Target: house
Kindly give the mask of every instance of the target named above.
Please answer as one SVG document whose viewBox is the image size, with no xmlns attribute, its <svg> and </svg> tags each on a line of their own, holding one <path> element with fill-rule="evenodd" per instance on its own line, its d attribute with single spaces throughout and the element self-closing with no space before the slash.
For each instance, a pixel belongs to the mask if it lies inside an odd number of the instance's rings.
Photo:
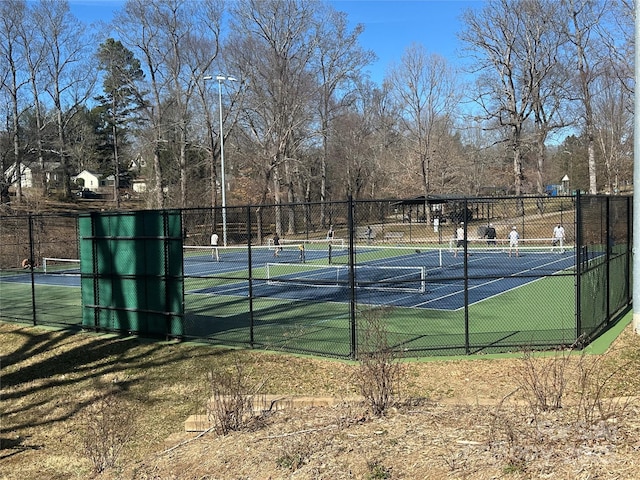
<svg viewBox="0 0 640 480">
<path fill-rule="evenodd" d="M 105 176 L 99 173 L 93 173 L 87 170 L 84 170 L 71 179 L 82 189 L 96 192 L 107 187 L 113 187 L 114 181 L 114 175 Z"/>
<path fill-rule="evenodd" d="M 50 187 L 54 187 L 58 185 L 62 182 L 62 170 L 60 162 L 44 162 L 44 170 L 41 165 L 32 161 L 31 163 L 20 163 L 20 180 L 21 188 L 26 189 L 41 186 L 43 175 L 46 183 Z M 15 162 L 10 167 L 5 170 L 4 177 L 9 184 L 14 185 L 17 183 L 18 179 Z"/>
<path fill-rule="evenodd" d="M 146 169 L 146 162 L 143 157 L 139 155 L 139 156 L 131 160 L 128 168 L 129 172 L 140 173 L 145 167 Z"/>
<path fill-rule="evenodd" d="M 134 179 L 132 182 L 132 191 L 138 194 L 141 193 L 145 193 L 147 190 L 147 184 L 146 179 L 142 178 L 137 178 L 139 179 Z"/>
</svg>

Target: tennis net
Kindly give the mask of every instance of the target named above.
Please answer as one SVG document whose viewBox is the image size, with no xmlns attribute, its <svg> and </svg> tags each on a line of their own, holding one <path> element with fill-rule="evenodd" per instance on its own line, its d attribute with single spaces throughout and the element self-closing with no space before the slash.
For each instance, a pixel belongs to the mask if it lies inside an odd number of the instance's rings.
<svg viewBox="0 0 640 480">
<path fill-rule="evenodd" d="M 61 258 L 51 257 L 43 257 L 42 262 L 43 273 L 48 274 L 73 275 L 80 274 L 80 259 Z"/>
<path fill-rule="evenodd" d="M 340 238 L 329 239 L 323 238 L 318 239 L 280 239 L 279 242 L 280 246 L 287 245 L 304 245 L 307 250 L 312 250 L 316 249 L 327 250 L 330 245 L 333 249 L 344 250 L 348 247 L 344 239 Z M 274 249 L 273 239 L 269 239 L 267 244 L 270 249 Z"/>
<path fill-rule="evenodd" d="M 403 266 L 412 267 L 426 267 L 431 268 L 442 267 L 443 263 L 443 253 L 447 251 L 447 247 L 429 246 L 421 246 L 419 245 L 398 247 L 392 246 L 362 245 L 354 246 L 355 263 L 359 265 L 369 265 L 399 267 Z M 329 248 L 329 263 L 336 265 L 349 263 L 349 250 L 343 251 Z"/>
<path fill-rule="evenodd" d="M 527 248 L 532 251 L 538 249 L 542 252 L 548 251 L 561 253 L 567 250 L 573 250 L 573 245 L 565 243 L 563 239 L 543 238 L 520 238 L 517 245 L 521 248 Z M 510 244 L 510 240 L 497 238 L 496 239 L 476 238 L 467 238 L 467 245 L 468 249 L 496 249 L 502 251 L 508 250 Z M 463 247 L 457 247 L 458 242 L 455 238 L 449 239 L 449 251 L 461 250 Z"/>
<path fill-rule="evenodd" d="M 183 258 L 185 263 L 197 263 L 224 262 L 239 263 L 249 265 L 249 261 L 253 264 L 263 264 L 267 262 L 302 262 L 306 261 L 307 251 L 303 244 L 285 244 L 276 248 L 272 246 L 250 246 L 245 245 L 231 246 L 201 246 L 183 245 Z"/>
<path fill-rule="evenodd" d="M 349 266 L 343 265 L 293 264 L 281 264 L 267 263 L 266 268 L 266 279 L 268 285 L 295 285 L 309 287 L 350 287 L 349 272 Z M 389 291 L 400 291 L 422 293 L 426 291 L 426 270 L 422 267 L 396 267 L 357 265 L 354 268 L 354 277 L 356 288 Z"/>
<path fill-rule="evenodd" d="M 355 246 L 353 262 L 357 265 L 367 265 L 379 267 L 418 267 L 433 271 L 444 269 L 462 269 L 466 266 L 476 272 L 504 272 L 511 273 L 521 267 L 522 262 L 516 263 L 509 263 L 509 255 L 516 256 L 516 248 L 510 250 L 509 245 L 488 245 L 486 243 L 468 244 L 466 262 L 463 248 L 451 248 L 446 244 L 441 246 L 427 245 L 407 247 L 383 246 Z M 553 273 L 565 270 L 575 252 L 574 246 L 565 244 L 561 247 L 545 245 L 531 246 L 518 246 L 517 256 L 527 260 L 530 268 L 538 270 L 548 270 Z M 349 251 L 338 251 L 329 249 L 329 265 L 348 265 L 350 261 Z"/>
</svg>

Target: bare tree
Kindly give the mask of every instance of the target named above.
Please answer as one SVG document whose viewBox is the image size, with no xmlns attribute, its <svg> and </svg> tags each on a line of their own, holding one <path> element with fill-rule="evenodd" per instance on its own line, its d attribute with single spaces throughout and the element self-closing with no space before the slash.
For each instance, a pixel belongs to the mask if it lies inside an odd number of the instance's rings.
<svg viewBox="0 0 640 480">
<path fill-rule="evenodd" d="M 216 74 L 212 70 L 214 63 L 219 58 L 220 48 L 221 23 L 224 10 L 223 2 L 219 0 L 206 0 L 200 4 L 200 9 L 196 13 L 198 20 L 193 26 L 195 33 L 183 47 L 184 51 L 185 65 L 190 73 L 188 80 L 189 88 L 193 88 L 204 118 L 205 135 L 209 162 L 209 184 L 212 208 L 217 206 L 217 192 L 218 176 L 217 161 L 220 157 L 220 137 L 215 135 L 215 102 L 211 101 L 215 97 L 212 88 L 216 81 L 206 82 L 206 77 L 213 81 Z M 232 109 L 225 109 L 225 115 L 229 115 Z M 231 132 L 230 127 L 224 132 Z"/>
<path fill-rule="evenodd" d="M 622 84 L 629 92 L 633 92 L 635 80 L 635 74 L 634 63 L 629 60 L 634 58 L 635 44 L 635 2 L 632 0 L 622 0 L 618 2 L 610 2 L 608 10 L 610 21 L 599 25 L 598 31 L 600 35 L 604 40 L 606 44 L 607 58 L 611 59 L 611 64 L 617 77 Z M 630 111 L 633 111 L 633 105 L 629 105 Z"/>
<path fill-rule="evenodd" d="M 398 159 L 403 158 L 402 139 L 398 129 L 399 110 L 392 100 L 388 83 L 379 88 L 368 79 L 362 79 L 350 96 L 349 108 L 332 121 L 329 140 L 330 152 L 327 183 L 332 186 L 335 196 L 351 195 L 357 198 L 377 198 L 396 195 L 399 190 L 409 190 L 414 182 Z"/>
<path fill-rule="evenodd" d="M 599 77 L 595 85 L 599 93 L 594 100 L 593 107 L 594 120 L 597 127 L 594 132 L 597 146 L 598 157 L 603 159 L 604 167 L 605 186 L 608 193 L 614 193 L 618 191 L 621 183 L 626 183 L 632 181 L 633 137 L 633 115 L 628 107 L 633 97 L 623 83 L 619 81 L 612 68 Z"/>
<path fill-rule="evenodd" d="M 566 34 L 573 48 L 571 57 L 575 58 L 575 67 L 577 74 L 575 85 L 576 96 L 582 107 L 580 116 L 587 140 L 589 179 L 589 192 L 593 194 L 597 193 L 597 179 L 595 125 L 593 108 L 594 84 L 601 73 L 601 66 L 603 59 L 602 43 L 598 41 L 596 29 L 603 18 L 608 7 L 608 2 L 600 2 L 593 0 L 563 0 L 565 11 L 569 13 L 571 17 Z"/>
<path fill-rule="evenodd" d="M 536 170 L 536 190 L 539 195 L 545 194 L 544 164 L 546 157 L 546 146 L 549 134 L 568 125 L 563 119 L 567 100 L 563 95 L 565 85 L 569 80 L 566 70 L 560 62 L 560 54 L 566 42 L 562 33 L 564 26 L 560 19 L 562 11 L 556 2 L 529 0 L 523 6 L 523 36 L 520 42 L 524 51 L 523 58 L 527 66 L 523 69 L 524 79 L 531 92 L 531 106 L 534 124 L 533 154 L 535 158 Z M 540 201 L 537 206 L 543 214 L 544 204 Z"/>
<path fill-rule="evenodd" d="M 182 48 L 183 44 L 187 45 L 191 39 L 191 29 L 193 25 L 191 16 L 194 12 L 193 3 L 178 0 L 166 2 L 156 2 L 154 19 L 156 20 L 165 54 L 164 64 L 166 68 L 170 94 L 170 99 L 168 106 L 171 110 L 172 124 L 170 129 L 174 132 L 175 146 L 178 151 L 177 161 L 179 170 L 180 184 L 180 207 L 186 207 L 187 178 L 187 142 L 188 106 L 195 80 L 190 77 L 190 72 L 185 68 L 186 59 Z M 183 76 L 187 73 L 187 79 Z"/>
<path fill-rule="evenodd" d="M 151 99 L 147 101 L 144 111 L 146 119 L 151 127 L 151 133 L 147 143 L 152 151 L 155 200 L 155 207 L 160 208 L 164 207 L 165 180 L 163 174 L 164 167 L 161 158 L 162 152 L 167 142 L 166 107 L 165 101 L 170 87 L 170 79 L 166 70 L 167 55 L 163 32 L 162 9 L 163 3 L 158 0 L 128 0 L 122 12 L 115 16 L 114 23 L 116 29 L 123 44 L 132 50 L 141 60 L 146 76 L 146 88 L 149 92 Z"/>
<path fill-rule="evenodd" d="M 20 132 L 20 115 L 22 108 L 20 94 L 21 88 L 27 83 L 28 79 L 22 70 L 21 66 L 24 61 L 25 53 L 18 39 L 19 32 L 25 20 L 26 4 L 24 0 L 9 0 L 0 3 L 0 59 L 6 66 L 6 74 L 1 80 L 0 86 L 6 93 L 10 101 L 10 112 L 13 144 L 13 157 L 14 173 L 16 180 L 16 201 L 20 204 L 22 197 L 22 187 L 21 176 L 23 171 Z"/>
<path fill-rule="evenodd" d="M 355 199 L 361 198 L 371 184 L 375 176 L 377 166 L 375 160 L 375 133 L 366 118 L 355 112 L 350 112 L 335 118 L 332 123 L 333 127 L 329 138 L 331 147 L 329 152 L 331 157 L 339 159 L 340 173 L 336 173 L 333 177 L 335 185 L 340 181 L 346 195 L 351 196 Z"/>
<path fill-rule="evenodd" d="M 189 162 L 187 148 L 192 142 L 191 128 L 194 96 L 200 89 L 199 83 L 204 81 L 204 78 L 217 56 L 222 12 L 221 3 L 214 1 L 202 2 L 190 0 L 176 0 L 169 2 L 163 2 L 158 5 L 158 17 L 162 40 L 167 54 L 165 60 L 170 87 L 174 124 L 173 129 L 176 134 L 178 153 L 178 163 L 180 175 L 180 205 L 185 208 L 187 204 Z"/>
<path fill-rule="evenodd" d="M 423 192 L 426 198 L 431 194 L 432 184 L 432 169 L 438 145 L 445 144 L 450 132 L 455 111 L 459 101 L 459 89 L 455 74 L 444 58 L 436 54 L 429 54 L 421 44 L 413 44 L 405 52 L 399 64 L 392 69 L 389 79 L 401 110 L 401 120 L 408 135 L 410 156 L 416 159 L 422 181 Z M 425 209 L 428 213 L 427 221 L 431 221 L 429 210 Z"/>
<path fill-rule="evenodd" d="M 219 144 L 214 135 L 214 118 L 211 98 L 213 85 L 205 83 L 204 77 L 215 75 L 211 69 L 219 54 L 219 42 L 223 8 L 222 0 L 129 0 L 115 22 L 123 42 L 141 57 L 147 80 L 146 88 L 150 96 L 146 110 L 146 118 L 151 130 L 148 145 L 152 151 L 156 206 L 162 206 L 166 203 L 165 191 L 169 191 L 172 169 L 168 167 L 174 162 L 177 166 L 179 189 L 179 204 L 185 208 L 188 203 L 188 180 L 193 158 L 199 158 L 193 152 L 192 145 L 199 146 L 203 143 L 196 137 L 205 127 L 210 161 L 211 204 L 216 205 L 217 170 L 214 162 L 219 154 Z M 201 124 L 200 116 L 193 115 L 204 111 L 205 125 Z"/>
<path fill-rule="evenodd" d="M 67 150 L 67 125 L 74 114 L 91 96 L 96 79 L 95 70 L 90 63 L 93 59 L 89 49 L 89 40 L 84 36 L 85 28 L 70 12 L 68 1 L 41 0 L 37 7 L 39 11 L 38 35 L 45 39 L 44 47 L 46 52 L 45 70 L 43 73 L 48 79 L 45 89 L 53 105 L 57 132 L 57 152 L 63 172 L 62 184 L 64 196 L 70 197 L 71 192 L 70 177 L 72 173 Z"/>
<path fill-rule="evenodd" d="M 369 186 L 371 198 L 378 198 L 386 196 L 397 196 L 397 192 L 404 188 L 409 189 L 414 182 L 407 173 L 407 171 L 399 160 L 404 156 L 403 139 L 399 128 L 400 111 L 398 105 L 392 100 L 391 87 L 388 82 L 383 82 L 382 88 L 374 87 L 371 81 L 367 81 L 359 88 L 358 96 L 362 105 L 359 109 L 373 132 L 371 148 L 377 174 L 371 177 Z"/>
<path fill-rule="evenodd" d="M 47 195 L 47 177 L 45 174 L 45 159 L 44 152 L 43 133 L 45 118 L 41 101 L 41 89 L 44 82 L 42 79 L 46 59 L 45 40 L 42 36 L 37 34 L 39 25 L 43 23 L 40 17 L 43 11 L 36 5 L 29 13 L 20 26 L 18 31 L 17 38 L 25 54 L 24 58 L 27 69 L 28 75 L 33 101 L 35 124 L 35 132 L 36 153 L 39 165 L 42 172 L 40 187 L 43 195 Z"/>
<path fill-rule="evenodd" d="M 226 51 L 230 53 L 229 64 L 248 82 L 247 97 L 243 114 L 244 131 L 258 145 L 261 161 L 262 190 L 261 199 L 265 201 L 270 188 L 276 204 L 281 204 L 287 196 L 291 201 L 291 163 L 299 158 L 300 149 L 310 136 L 309 128 L 312 117 L 311 101 L 316 91 L 316 76 L 311 69 L 313 57 L 315 53 L 314 16 L 317 6 L 316 2 L 306 2 L 299 0 L 241 0 L 234 6 L 233 33 Z M 282 211 L 276 207 L 276 232 L 283 234 Z M 290 231 L 295 227 L 290 220 L 286 230 Z"/>
<path fill-rule="evenodd" d="M 319 100 L 320 132 L 322 141 L 320 199 L 322 203 L 320 223 L 326 228 L 326 219 L 325 202 L 327 198 L 327 181 L 328 153 L 329 147 L 328 140 L 331 121 L 348 107 L 351 96 L 345 90 L 352 89 L 362 74 L 362 69 L 373 61 L 375 56 L 373 52 L 362 49 L 358 43 L 359 37 L 365 29 L 362 25 L 357 25 L 353 30 L 349 29 L 346 15 L 329 7 L 324 12 L 320 12 L 321 20 L 317 28 L 317 66 L 319 89 Z M 337 99 L 336 92 L 339 88 L 343 92 Z"/>
<path fill-rule="evenodd" d="M 512 156 L 514 193 L 520 196 L 523 192 L 523 129 L 531 113 L 531 85 L 527 83 L 525 70 L 529 64 L 519 42 L 525 35 L 522 15 L 523 5 L 527 0 L 510 1 L 506 0 L 489 0 L 481 10 L 467 10 L 463 16 L 465 29 L 460 36 L 475 57 L 475 67 L 479 74 L 477 85 L 478 91 L 476 100 L 483 112 L 485 120 L 494 124 L 496 128 L 507 129 L 508 135 L 504 141 L 508 143 Z"/>
</svg>

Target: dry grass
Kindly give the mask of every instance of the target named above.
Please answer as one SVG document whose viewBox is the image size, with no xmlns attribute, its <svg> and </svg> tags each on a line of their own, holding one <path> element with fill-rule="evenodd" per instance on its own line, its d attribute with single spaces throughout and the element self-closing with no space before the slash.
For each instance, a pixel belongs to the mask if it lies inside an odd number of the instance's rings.
<svg viewBox="0 0 640 480">
<path fill-rule="evenodd" d="M 264 394 L 311 395 L 350 399 L 359 391 L 350 381 L 357 366 L 334 361 L 256 352 L 232 351 L 200 345 L 146 342 L 138 339 L 79 334 L 0 324 L 1 383 L 0 438 L 0 479 L 270 479 L 486 479 L 490 478 L 637 479 L 640 455 L 640 406 L 637 399 L 622 402 L 614 415 L 580 424 L 576 409 L 580 407 L 579 379 L 570 379 L 566 386 L 563 408 L 533 413 L 518 387 L 517 372 L 522 372 L 524 358 L 440 361 L 407 363 L 402 398 L 408 399 L 389 410 L 384 417 L 372 416 L 365 404 L 345 401 L 333 407 L 308 407 L 271 412 L 261 423 L 225 435 L 184 433 L 184 422 L 190 414 L 205 413 L 208 371 L 232 368 L 241 357 L 249 384 L 260 384 Z M 85 452 L 82 423 L 105 392 L 116 392 L 132 416 L 136 436 L 125 444 L 115 467 L 98 474 Z M 603 399 L 637 394 L 640 383 L 640 339 L 627 328 L 605 355 L 599 358 L 598 372 L 608 379 Z M 579 363 L 580 354 L 570 360 Z"/>
</svg>

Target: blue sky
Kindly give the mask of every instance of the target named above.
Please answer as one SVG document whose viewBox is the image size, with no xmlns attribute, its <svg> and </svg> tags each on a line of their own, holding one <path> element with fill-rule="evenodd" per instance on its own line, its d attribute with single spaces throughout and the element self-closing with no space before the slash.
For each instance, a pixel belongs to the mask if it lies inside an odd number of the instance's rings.
<svg viewBox="0 0 640 480">
<path fill-rule="evenodd" d="M 458 52 L 462 47 L 456 36 L 461 29 L 460 16 L 466 8 L 478 8 L 483 4 L 480 0 L 333 0 L 332 2 L 336 9 L 347 13 L 349 19 L 353 24 L 364 23 L 365 30 L 361 37 L 361 43 L 365 48 L 373 50 L 380 59 L 370 68 L 374 80 L 380 80 L 391 63 L 397 63 L 408 46 L 415 42 L 423 45 L 428 52 L 437 53 L 446 58 L 453 64 L 460 64 Z"/>
<path fill-rule="evenodd" d="M 414 42 L 420 43 L 425 46 L 428 52 L 438 53 L 454 64 L 460 64 L 458 53 L 460 46 L 456 35 L 461 29 L 460 16 L 466 8 L 479 8 L 482 4 L 481 0 L 330 0 L 336 9 L 347 13 L 350 21 L 354 26 L 359 23 L 365 25 L 365 30 L 361 37 L 363 47 L 374 51 L 378 57 L 378 61 L 370 68 L 372 79 L 380 83 L 387 68 L 393 62 L 398 62 L 406 48 Z M 81 20 L 88 23 L 102 20 L 107 21 L 111 18 L 113 11 L 122 7 L 124 0 L 70 0 L 71 10 Z"/>
</svg>

